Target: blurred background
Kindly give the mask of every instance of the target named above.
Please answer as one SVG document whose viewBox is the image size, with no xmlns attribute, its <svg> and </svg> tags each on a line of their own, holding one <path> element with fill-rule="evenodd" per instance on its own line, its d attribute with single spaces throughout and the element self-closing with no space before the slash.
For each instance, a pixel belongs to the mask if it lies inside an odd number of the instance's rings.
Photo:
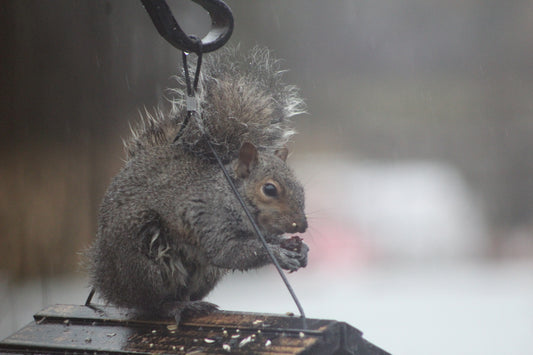
<svg viewBox="0 0 533 355">
<path fill-rule="evenodd" d="M 309 111 L 295 122 L 299 133 L 294 142 L 290 162 L 306 187 L 310 229 L 303 237 L 311 247 L 309 267 L 289 276 L 309 317 L 343 320 L 362 330 L 368 340 L 395 354 L 489 354 L 533 352 L 533 1 L 430 0 L 372 1 L 228 1 L 237 22 L 230 44 L 240 43 L 243 52 L 255 45 L 270 47 L 288 70 L 287 81 L 300 87 Z M 122 138 L 129 137 L 129 123 L 138 120 L 140 109 L 166 105 L 163 91 L 174 84 L 170 78 L 181 70 L 178 52 L 160 37 L 139 1 L 35 1 L 0 1 L 0 35 L 2 39 L 0 114 L 0 339 L 31 321 L 31 315 L 49 303 L 82 303 L 88 292 L 86 277 L 79 265 L 80 253 L 95 236 L 97 208 L 108 184 L 123 162 Z M 280 279 L 270 267 L 260 271 L 231 275 L 208 298 L 225 309 L 282 313 L 296 310 Z M 169 0 L 177 20 L 187 32 L 202 35 L 209 30 L 209 15 L 189 1 Z"/>
</svg>

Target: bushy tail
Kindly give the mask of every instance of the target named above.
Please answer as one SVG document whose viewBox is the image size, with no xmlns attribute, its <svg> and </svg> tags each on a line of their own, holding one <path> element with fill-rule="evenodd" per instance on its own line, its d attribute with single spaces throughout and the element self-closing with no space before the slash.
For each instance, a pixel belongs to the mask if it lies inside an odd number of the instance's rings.
<svg viewBox="0 0 533 355">
<path fill-rule="evenodd" d="M 283 71 L 278 60 L 273 59 L 270 52 L 263 48 L 255 48 L 248 54 L 242 55 L 237 47 L 217 51 L 204 57 L 198 89 L 198 98 L 201 115 L 193 115 L 176 144 L 182 144 L 195 153 L 211 156 L 205 139 L 209 139 L 225 162 L 235 158 L 243 141 L 251 142 L 261 150 L 274 151 L 286 145 L 294 133 L 291 117 L 304 111 L 304 104 L 295 86 L 284 84 L 282 80 Z M 138 129 L 132 129 L 132 138 L 126 144 L 127 154 L 131 157 L 138 151 L 154 145 L 171 144 L 176 136 L 187 113 L 185 105 L 186 91 L 184 82 L 180 75 L 177 79 L 179 88 L 169 89 L 171 108 L 167 115 L 158 110 L 154 115 L 147 115 Z"/>
</svg>

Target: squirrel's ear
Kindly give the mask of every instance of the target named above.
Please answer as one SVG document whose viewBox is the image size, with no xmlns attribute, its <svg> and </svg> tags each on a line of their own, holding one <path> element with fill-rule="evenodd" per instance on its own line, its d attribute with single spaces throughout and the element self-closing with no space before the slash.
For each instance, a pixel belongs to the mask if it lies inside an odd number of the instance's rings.
<svg viewBox="0 0 533 355">
<path fill-rule="evenodd" d="M 283 161 L 285 162 L 288 156 L 289 151 L 288 150 L 285 146 L 284 148 L 279 149 L 275 151 L 275 155 Z"/>
<path fill-rule="evenodd" d="M 253 167 L 257 162 L 257 157 L 258 153 L 256 147 L 252 143 L 246 142 L 242 146 L 239 152 L 239 156 L 236 168 L 237 175 L 241 178 L 246 178 L 249 176 L 250 172 Z"/>
</svg>

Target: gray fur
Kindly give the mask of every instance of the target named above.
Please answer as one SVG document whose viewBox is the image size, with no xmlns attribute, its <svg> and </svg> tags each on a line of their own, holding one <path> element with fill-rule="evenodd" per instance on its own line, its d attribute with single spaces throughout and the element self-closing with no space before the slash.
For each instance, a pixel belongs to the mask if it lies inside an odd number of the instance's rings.
<svg viewBox="0 0 533 355">
<path fill-rule="evenodd" d="M 202 66 L 197 95 L 201 114 L 193 116 L 179 143 L 200 154 L 212 155 L 204 141 L 207 136 L 214 145 L 224 162 L 235 158 L 241 145 L 246 141 L 252 142 L 260 149 L 272 152 L 285 146 L 295 133 L 290 117 L 305 112 L 305 106 L 295 86 L 285 84 L 282 79 L 284 71 L 280 67 L 280 61 L 273 58 L 270 52 L 263 48 L 255 48 L 246 56 L 240 53 L 239 48 L 227 48 L 208 55 Z M 178 88 L 168 90 L 172 106 L 167 116 L 158 109 L 153 115 L 146 112 L 146 117 L 138 128 L 132 130 L 132 138 L 125 145 L 128 156 L 132 156 L 149 146 L 169 143 L 174 139 L 186 115 L 185 99 L 186 89 L 182 76 L 177 76 Z"/>
<path fill-rule="evenodd" d="M 215 143 L 237 187 L 269 242 L 269 246 L 283 268 L 293 271 L 306 265 L 308 247 L 303 243 L 301 252 L 288 251 L 280 246 L 282 234 L 306 231 L 307 223 L 304 211 L 304 191 L 292 172 L 276 152 L 285 145 L 294 132 L 290 124 L 290 117 L 301 111 L 302 104 L 293 87 L 282 85 L 278 65 L 265 50 L 255 49 L 249 57 L 240 58 L 235 50 L 222 51 L 205 64 L 199 90 L 203 120 L 195 119 L 190 122 L 180 140 L 173 143 L 183 118 L 182 91 L 174 90 L 173 108 L 168 115 L 159 111 L 153 116 L 147 116 L 126 144 L 127 156 L 125 165 L 109 186 L 99 212 L 97 237 L 88 254 L 91 283 L 104 299 L 118 306 L 134 308 L 140 311 L 179 316 L 183 310 L 210 311 L 215 305 L 200 302 L 229 270 L 246 270 L 270 263 L 266 252 L 229 187 L 220 169 L 213 161 L 205 145 L 206 136 Z M 262 192 L 263 185 L 273 182 L 279 187 L 279 195 L 273 199 Z"/>
</svg>

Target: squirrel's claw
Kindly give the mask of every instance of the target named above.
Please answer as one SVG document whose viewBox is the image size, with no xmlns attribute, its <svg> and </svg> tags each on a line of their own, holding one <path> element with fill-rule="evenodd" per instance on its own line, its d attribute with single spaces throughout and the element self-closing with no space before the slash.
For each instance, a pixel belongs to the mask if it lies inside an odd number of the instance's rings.
<svg viewBox="0 0 533 355">
<path fill-rule="evenodd" d="M 203 301 L 178 301 L 167 304 L 168 316 L 173 317 L 175 320 L 177 325 L 179 325 L 182 318 L 188 318 L 190 317 L 208 314 L 218 310 L 218 306 L 212 303 Z"/>
</svg>

